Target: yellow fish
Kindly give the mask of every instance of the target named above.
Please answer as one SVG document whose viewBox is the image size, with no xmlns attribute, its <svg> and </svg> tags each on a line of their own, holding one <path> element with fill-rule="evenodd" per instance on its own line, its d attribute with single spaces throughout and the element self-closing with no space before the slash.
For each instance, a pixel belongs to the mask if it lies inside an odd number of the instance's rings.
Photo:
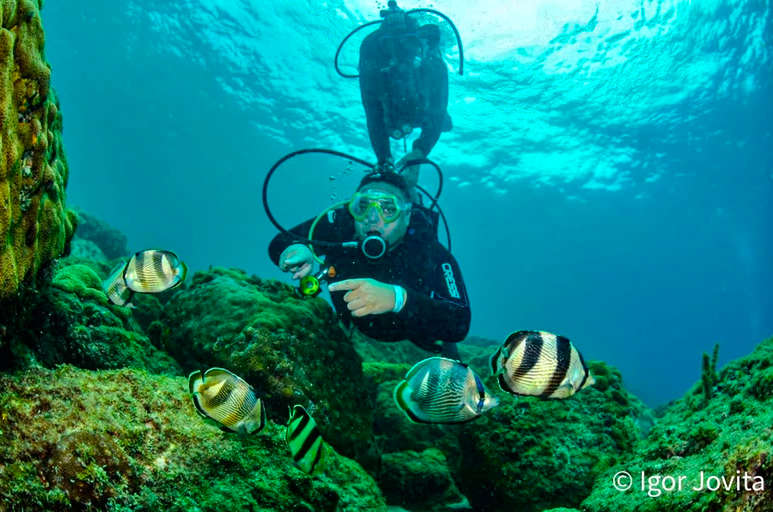
<svg viewBox="0 0 773 512">
<path fill-rule="evenodd" d="M 152 294 L 165 292 L 182 284 L 187 276 L 187 267 L 174 252 L 151 249 L 136 253 L 130 260 L 123 271 L 123 277 L 127 287 L 135 292 Z"/>
<path fill-rule="evenodd" d="M 130 302 L 133 296 L 132 290 L 127 287 L 123 277 L 123 274 L 126 264 L 124 260 L 112 269 L 107 278 L 102 282 L 102 288 L 110 301 L 119 306 L 123 306 L 134 307 Z"/>
<path fill-rule="evenodd" d="M 265 406 L 257 396 L 253 388 L 245 381 L 227 370 L 219 368 L 211 368 L 202 376 L 201 371 L 195 371 L 189 375 L 189 390 L 192 396 L 193 402 L 199 414 L 222 425 L 221 429 L 226 429 L 244 435 L 255 434 L 265 427 Z"/>
</svg>

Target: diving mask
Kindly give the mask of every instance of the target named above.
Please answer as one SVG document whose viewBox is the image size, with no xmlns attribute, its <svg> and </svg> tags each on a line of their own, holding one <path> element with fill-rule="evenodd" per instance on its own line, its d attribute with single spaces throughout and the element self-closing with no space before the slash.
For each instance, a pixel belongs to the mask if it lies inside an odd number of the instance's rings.
<svg viewBox="0 0 773 512">
<path fill-rule="evenodd" d="M 360 192 L 355 194 L 349 204 L 349 210 L 353 217 L 358 221 L 362 221 L 367 218 L 371 209 L 375 208 L 385 223 L 391 223 L 397 220 L 403 211 L 407 211 L 410 207 L 412 203 L 400 203 L 395 195 L 372 191 Z"/>
</svg>

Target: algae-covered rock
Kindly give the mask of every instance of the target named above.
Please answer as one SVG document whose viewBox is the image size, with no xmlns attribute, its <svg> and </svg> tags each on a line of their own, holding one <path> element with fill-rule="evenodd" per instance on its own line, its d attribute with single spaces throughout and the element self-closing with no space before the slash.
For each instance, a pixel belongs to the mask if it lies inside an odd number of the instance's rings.
<svg viewBox="0 0 773 512">
<path fill-rule="evenodd" d="M 608 388 L 603 392 L 590 387 L 567 399 L 547 401 L 526 397 L 518 398 L 500 391 L 494 379 L 488 375 L 485 384 L 500 400 L 500 405 L 476 421 L 465 425 L 461 437 L 462 460 L 454 480 L 476 510 L 516 510 L 527 512 L 559 507 L 576 507 L 589 495 L 597 474 L 622 460 L 631 453 L 640 434 L 636 425 L 636 418 L 648 413 L 647 408 L 623 389 L 618 371 L 598 362 L 589 362 L 592 373 L 607 376 Z M 625 398 L 625 404 L 613 397 L 618 394 Z"/>
<path fill-rule="evenodd" d="M 76 208 L 80 221 L 74 240 L 79 240 L 81 243 L 88 242 L 94 245 L 109 260 L 128 256 L 127 241 L 127 237 L 114 227 L 90 214 L 84 212 L 80 209 Z"/>
<path fill-rule="evenodd" d="M 32 282 L 40 270 L 67 251 L 69 242 L 77 225 L 77 215 L 65 208 L 65 189 L 68 179 L 68 167 L 62 144 L 62 119 L 57 98 L 50 85 L 51 73 L 43 54 L 44 36 L 38 2 L 27 0 L 3 0 L 0 19 L 0 202 L 0 299 L 6 299 L 14 295 L 24 282 Z"/>
<path fill-rule="evenodd" d="M 15 333 L 13 348 L 17 366 L 24 367 L 38 364 L 49 367 L 67 363 L 86 369 L 113 369 L 125 367 L 142 368 L 155 373 L 181 374 L 182 370 L 170 356 L 154 347 L 128 308 L 117 306 L 108 300 L 102 289 L 102 279 L 92 267 L 82 264 L 73 264 L 57 270 L 49 288 L 30 298 L 31 317 L 24 327 Z"/>
<path fill-rule="evenodd" d="M 436 449 L 428 449 L 420 453 L 411 451 L 384 455 L 378 481 L 388 503 L 407 508 L 413 512 L 443 512 L 453 508 L 460 509 L 459 504 L 463 503 L 465 499 L 459 492 L 454 483 L 444 453 Z"/>
<path fill-rule="evenodd" d="M 191 287 L 175 295 L 165 307 L 162 323 L 170 327 L 154 334 L 159 345 L 167 348 L 189 370 L 223 367 L 241 376 L 266 398 L 265 403 L 271 417 L 287 417 L 288 406 L 299 404 L 307 407 L 325 436 L 343 455 L 362 457 L 368 450 L 372 433 L 373 419 L 363 376 L 361 361 L 339 327 L 331 306 L 322 299 L 297 299 L 291 287 L 276 281 L 250 277 L 242 271 L 215 268 L 194 274 Z"/>
<path fill-rule="evenodd" d="M 325 479 L 313 479 L 294 466 L 284 439 L 284 428 L 270 421 L 263 432 L 246 438 L 226 433 L 202 420 L 193 409 L 184 377 L 153 376 L 138 370 L 101 371 L 93 372 L 63 366 L 53 371 L 36 368 L 22 374 L 0 374 L 0 502 L 6 510 L 59 512 L 64 510 L 163 511 L 217 510 L 242 511 L 329 511 L 352 512 L 385 510 L 384 500 L 375 483 L 358 464 L 332 452 Z"/>
<path fill-rule="evenodd" d="M 82 239 L 75 236 L 71 242 L 71 250 L 69 255 L 70 257 L 79 258 L 96 261 L 107 261 L 108 259 L 99 247 L 94 243 L 88 240 Z"/>
<path fill-rule="evenodd" d="M 699 381 L 686 395 L 669 406 L 645 439 L 637 444 L 635 452 L 622 462 L 599 475 L 592 493 L 582 504 L 582 510 L 589 512 L 615 511 L 623 512 L 688 511 L 697 510 L 710 512 L 731 510 L 735 512 L 761 512 L 773 510 L 773 496 L 769 487 L 773 479 L 773 395 L 769 386 L 773 379 L 773 337 L 761 343 L 752 354 L 732 362 L 721 370 L 710 400 L 706 399 L 703 382 Z M 614 475 L 622 470 L 633 476 L 632 488 L 626 492 L 618 492 L 612 484 Z M 701 361 L 696 356 L 696 370 Z"/>
</svg>

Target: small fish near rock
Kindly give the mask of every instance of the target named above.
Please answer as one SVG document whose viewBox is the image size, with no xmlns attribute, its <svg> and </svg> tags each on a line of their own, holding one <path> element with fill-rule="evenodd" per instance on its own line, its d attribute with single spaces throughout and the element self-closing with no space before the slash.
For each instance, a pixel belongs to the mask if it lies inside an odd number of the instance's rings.
<svg viewBox="0 0 773 512">
<path fill-rule="evenodd" d="M 243 435 L 250 435 L 261 431 L 265 426 L 266 417 L 265 406 L 252 387 L 244 380 L 227 370 L 220 368 L 211 368 L 202 375 L 201 371 L 192 372 L 189 376 L 189 389 L 195 408 L 200 415 L 215 422 L 220 426 L 221 430 L 233 432 Z"/>
<path fill-rule="evenodd" d="M 479 376 L 465 364 L 454 360 L 441 357 L 432 357 L 417 363 L 407 374 L 404 380 L 395 388 L 394 399 L 397 405 L 413 423 L 440 424 L 453 424 L 469 422 L 479 418 L 482 414 L 498 405 L 499 401 L 486 390 Z"/>
<path fill-rule="evenodd" d="M 112 269 L 107 278 L 102 282 L 102 289 L 111 302 L 119 306 L 134 307 L 131 303 L 134 292 L 126 286 L 123 276 L 124 269 L 127 263 L 124 260 Z"/>
<path fill-rule="evenodd" d="M 304 407 L 296 404 L 291 411 L 286 433 L 286 440 L 294 461 L 298 468 L 313 477 L 324 475 L 330 448 L 323 440 L 316 424 Z"/>
<path fill-rule="evenodd" d="M 510 334 L 490 359 L 490 365 L 493 375 L 497 377 L 500 388 L 504 391 L 515 395 L 532 396 L 543 398 L 558 399 L 566 398 L 587 387 L 593 385 L 595 381 L 580 353 L 567 338 L 543 331 L 522 330 Z"/>
<path fill-rule="evenodd" d="M 184 262 L 173 252 L 164 250 L 151 249 L 138 252 L 132 256 L 123 271 L 123 277 L 127 287 L 135 292 L 153 294 L 162 293 L 181 285 L 186 280 L 188 269 Z"/>
</svg>

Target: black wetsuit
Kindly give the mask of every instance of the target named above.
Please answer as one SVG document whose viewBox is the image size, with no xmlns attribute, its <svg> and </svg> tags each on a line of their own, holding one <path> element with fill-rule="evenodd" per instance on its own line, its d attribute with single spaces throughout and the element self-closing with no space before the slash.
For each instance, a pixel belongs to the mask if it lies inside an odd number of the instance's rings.
<svg viewBox="0 0 773 512">
<path fill-rule="evenodd" d="M 365 110 L 370 141 L 380 165 L 391 157 L 390 134 L 404 124 L 409 124 L 414 128 L 421 128 L 421 136 L 412 143 L 412 149 L 420 149 L 426 158 L 439 139 L 441 132 L 450 130 L 450 118 L 447 119 L 448 89 L 448 72 L 436 45 L 430 48 L 423 57 L 419 68 L 413 68 L 411 62 L 395 57 L 394 52 L 396 45 L 392 45 L 392 51 L 381 41 L 391 33 L 383 26 L 364 39 L 360 47 L 359 67 L 361 98 Z"/>
<path fill-rule="evenodd" d="M 441 348 L 434 343 L 439 340 L 454 343 L 462 341 L 468 334 L 471 316 L 466 290 L 458 264 L 450 253 L 440 244 L 424 210 L 414 205 L 408 230 L 402 242 L 384 256 L 378 265 L 369 262 L 360 249 L 315 247 L 318 256 L 325 255 L 326 264 L 335 266 L 335 276 L 329 282 L 358 278 L 371 278 L 383 283 L 402 286 L 407 292 L 407 301 L 400 312 L 353 317 L 343 298 L 346 292 L 331 292 L 332 302 L 341 321 L 348 327 L 352 322 L 363 334 L 380 341 L 398 341 L 408 339 L 421 348 L 437 353 Z M 314 239 L 334 242 L 355 241 L 354 220 L 348 210 L 342 208 L 334 211 L 332 221 L 330 217 L 321 219 L 315 228 Z M 278 266 L 281 253 L 290 245 L 299 242 L 280 232 L 269 245 L 269 257 Z M 293 233 L 307 237 L 312 219 L 292 229 Z"/>
</svg>

